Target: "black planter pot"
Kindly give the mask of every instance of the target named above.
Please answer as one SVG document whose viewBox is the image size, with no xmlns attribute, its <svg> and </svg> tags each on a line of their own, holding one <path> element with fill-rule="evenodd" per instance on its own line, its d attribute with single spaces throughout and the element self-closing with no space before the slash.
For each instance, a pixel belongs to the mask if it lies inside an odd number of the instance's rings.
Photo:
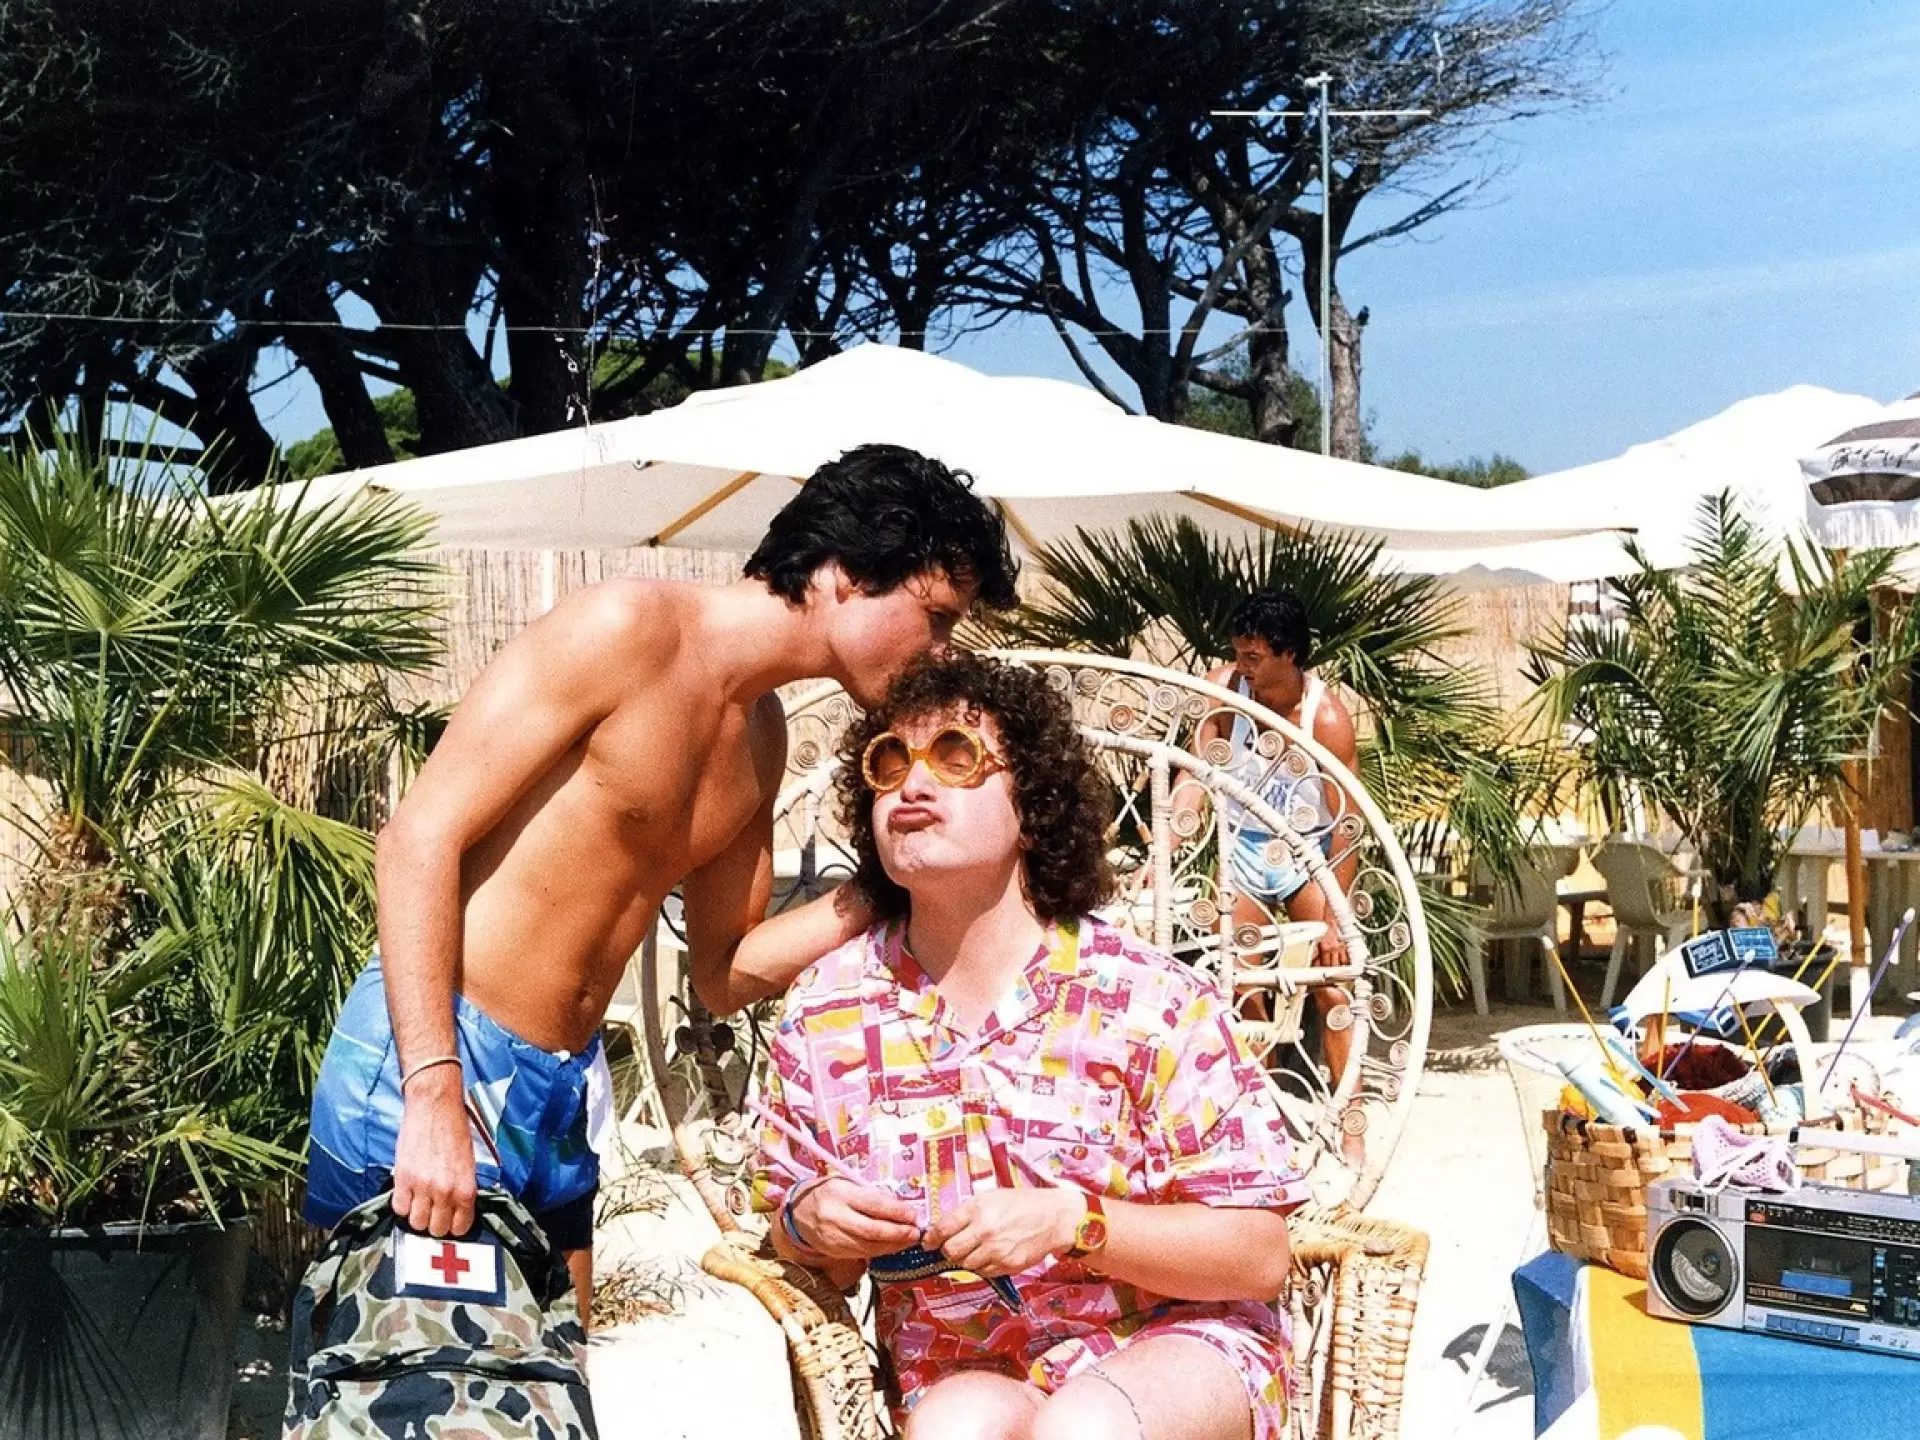
<svg viewBox="0 0 1920 1440">
<path fill-rule="evenodd" d="M 230 1222 L 224 1230 L 209 1224 L 60 1230 L 0 1229 L 0 1440 L 224 1440 L 235 1365 L 234 1350 L 249 1247 L 245 1222 Z"/>
</svg>

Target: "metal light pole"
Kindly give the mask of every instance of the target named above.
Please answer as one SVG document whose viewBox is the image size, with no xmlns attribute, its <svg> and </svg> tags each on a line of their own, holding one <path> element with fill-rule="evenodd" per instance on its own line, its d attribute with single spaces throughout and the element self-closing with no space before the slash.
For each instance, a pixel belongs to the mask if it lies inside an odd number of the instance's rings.
<svg viewBox="0 0 1920 1440">
<path fill-rule="evenodd" d="M 1330 456 L 1331 406 L 1330 322 L 1331 218 L 1329 111 L 1330 74 L 1323 72 L 1308 79 L 1303 83 L 1320 91 L 1319 122 L 1321 157 L 1322 218 L 1320 278 L 1320 335 L 1319 356 L 1321 415 L 1321 454 Z"/>
<path fill-rule="evenodd" d="M 1408 117 L 1432 115 L 1431 109 L 1367 109 L 1333 110 L 1330 105 L 1331 74 L 1324 72 L 1303 79 L 1302 86 L 1320 91 L 1319 102 L 1314 110 L 1215 110 L 1208 113 L 1217 117 L 1246 118 L 1301 117 L 1318 113 L 1320 146 L 1320 180 L 1322 196 L 1319 328 L 1319 390 L 1321 411 L 1320 450 L 1323 455 L 1330 455 L 1331 411 L 1331 212 L 1330 117 L 1335 114 L 1350 117 Z"/>
</svg>

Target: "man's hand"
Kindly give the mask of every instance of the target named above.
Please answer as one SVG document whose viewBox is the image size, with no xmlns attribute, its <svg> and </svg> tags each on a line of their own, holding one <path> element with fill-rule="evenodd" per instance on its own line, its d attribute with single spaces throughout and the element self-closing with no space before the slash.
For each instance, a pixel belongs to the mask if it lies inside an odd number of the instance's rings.
<svg viewBox="0 0 1920 1440">
<path fill-rule="evenodd" d="M 461 1067 L 448 1065 L 420 1072 L 406 1090 L 393 1172 L 393 1209 L 412 1229 L 437 1237 L 464 1234 L 474 1223 L 476 1183 L 470 1124 L 464 1105 Z"/>
<path fill-rule="evenodd" d="M 982 1192 L 939 1221 L 928 1233 L 925 1245 L 942 1250 L 955 1265 L 987 1278 L 1020 1274 L 1047 1256 L 1070 1249 L 1087 1206 L 1084 1194 L 1069 1186 L 1038 1188 L 999 1189 Z"/>
<path fill-rule="evenodd" d="M 1315 941 L 1312 965 L 1319 967 L 1341 967 L 1351 963 L 1351 958 L 1344 942 L 1334 929 L 1330 919 L 1325 932 Z"/>
<path fill-rule="evenodd" d="M 836 1176 L 805 1191 L 792 1215 L 808 1247 L 835 1260 L 865 1260 L 904 1249 L 920 1241 L 921 1232 L 915 1210 L 886 1191 Z"/>
</svg>

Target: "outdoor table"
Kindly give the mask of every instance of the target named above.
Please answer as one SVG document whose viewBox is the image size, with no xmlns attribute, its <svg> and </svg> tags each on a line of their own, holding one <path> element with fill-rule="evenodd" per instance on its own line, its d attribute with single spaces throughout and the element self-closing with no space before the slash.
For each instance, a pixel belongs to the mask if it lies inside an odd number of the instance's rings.
<svg viewBox="0 0 1920 1440">
<path fill-rule="evenodd" d="M 1804 1342 L 1656 1319 L 1644 1311 L 1646 1283 L 1550 1251 L 1522 1265 L 1512 1278 L 1534 1379 L 1536 1436 L 1560 1440 L 1761 1440 L 1906 1440 L 1919 1428 L 1920 1360 L 1854 1352 Z"/>
<path fill-rule="evenodd" d="M 1903 911 L 1920 897 L 1920 850 L 1881 848 L 1877 836 L 1867 836 L 1863 845 L 1863 858 L 1868 881 L 1867 926 L 1876 950 L 1890 937 Z M 1781 859 L 1777 887 L 1784 909 L 1792 909 L 1805 896 L 1813 933 L 1817 935 L 1826 927 L 1829 869 L 1845 857 L 1841 843 L 1822 841 L 1797 841 Z M 1897 966 L 1896 985 L 1911 986 L 1915 981 L 1916 933 L 1908 933 Z M 1869 957 L 1868 963 L 1877 963 L 1878 953 Z"/>
<path fill-rule="evenodd" d="M 1561 948 L 1562 959 L 1569 966 L 1580 959 L 1583 953 L 1585 907 L 1591 903 L 1605 903 L 1608 891 L 1603 887 L 1595 889 L 1558 889 L 1557 903 L 1569 912 L 1569 939 Z"/>
</svg>

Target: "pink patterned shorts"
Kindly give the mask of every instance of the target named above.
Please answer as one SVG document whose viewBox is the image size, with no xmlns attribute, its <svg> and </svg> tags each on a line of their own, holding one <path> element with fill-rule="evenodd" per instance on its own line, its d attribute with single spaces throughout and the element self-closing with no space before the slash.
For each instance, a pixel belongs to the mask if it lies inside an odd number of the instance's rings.
<svg viewBox="0 0 1920 1440">
<path fill-rule="evenodd" d="M 1226 1359 L 1240 1378 L 1250 1408 L 1252 1440 L 1289 1440 L 1290 1371 L 1287 1344 L 1280 1335 L 1265 1333 L 1238 1318 L 1206 1313 L 1212 1306 L 1175 1304 L 1154 1313 L 1058 1340 L 1035 1325 L 1021 1324 L 1010 1316 L 992 1327 L 990 1348 L 970 1355 L 908 1356 L 896 1352 L 895 1361 L 903 1394 L 903 1410 L 910 1410 L 931 1387 L 948 1374 L 966 1370 L 988 1370 L 1024 1380 L 1049 1395 L 1127 1347 L 1149 1337 L 1181 1336 L 1205 1343 Z"/>
</svg>

